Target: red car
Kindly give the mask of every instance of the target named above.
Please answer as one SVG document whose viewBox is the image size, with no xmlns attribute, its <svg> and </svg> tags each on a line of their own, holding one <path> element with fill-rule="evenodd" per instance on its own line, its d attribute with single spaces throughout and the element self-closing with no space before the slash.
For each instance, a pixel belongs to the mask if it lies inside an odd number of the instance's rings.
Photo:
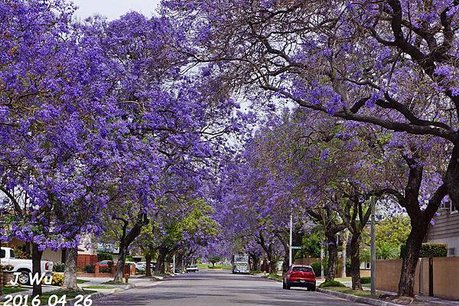
<svg viewBox="0 0 459 306">
<path fill-rule="evenodd" d="M 309 291 L 316 291 L 316 279 L 313 268 L 311 266 L 301 265 L 291 265 L 283 277 L 283 289 L 289 289 L 292 287 L 307 287 Z"/>
<path fill-rule="evenodd" d="M 105 268 L 107 269 L 112 267 L 113 265 L 113 261 L 109 260 L 103 260 L 97 263 L 98 264 L 100 268 Z"/>
</svg>

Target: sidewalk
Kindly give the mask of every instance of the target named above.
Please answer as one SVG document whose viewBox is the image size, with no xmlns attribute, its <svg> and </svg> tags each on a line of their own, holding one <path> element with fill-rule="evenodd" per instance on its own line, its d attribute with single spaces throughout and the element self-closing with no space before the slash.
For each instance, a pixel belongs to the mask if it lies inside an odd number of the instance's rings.
<svg viewBox="0 0 459 306">
<path fill-rule="evenodd" d="M 459 301 L 450 300 L 442 299 L 437 297 L 421 296 L 416 296 L 415 300 L 411 303 L 395 303 L 395 301 L 388 299 L 389 300 L 378 299 L 366 297 L 362 297 L 340 292 L 329 290 L 326 288 L 318 288 L 320 284 L 324 283 L 324 278 L 317 278 L 316 285 L 317 283 L 317 291 L 322 293 L 331 295 L 345 299 L 350 301 L 372 305 L 383 306 L 391 306 L 408 305 L 406 304 L 417 306 L 459 306 Z M 336 278 L 335 280 L 339 281 L 349 288 L 353 287 L 352 286 L 352 282 L 350 277 L 345 278 Z M 388 297 L 397 295 L 393 292 L 377 291 Z M 255 277 L 266 277 L 269 275 L 264 273 L 252 275 Z M 364 290 L 371 290 L 368 288 L 364 287 Z M 406 298 L 405 301 L 409 301 Z"/>
<path fill-rule="evenodd" d="M 390 306 L 403 305 L 428 306 L 444 306 L 446 305 L 459 306 L 459 301 L 449 300 L 444 299 L 436 297 L 422 296 L 415 296 L 415 300 L 408 298 L 402 298 L 398 300 L 391 299 L 391 297 L 395 297 L 397 293 L 393 292 L 381 291 L 379 290 L 377 291 L 387 298 L 386 300 L 367 297 L 361 297 L 350 294 L 329 290 L 326 288 L 318 288 L 317 290 L 323 293 L 332 295 L 356 302 L 364 303 L 372 305 Z M 352 285 L 350 281 L 345 281 L 341 282 L 347 287 L 351 288 Z M 318 285 L 324 281 L 319 279 L 317 281 Z M 364 286 L 364 290 L 368 291 L 371 289 Z"/>
</svg>

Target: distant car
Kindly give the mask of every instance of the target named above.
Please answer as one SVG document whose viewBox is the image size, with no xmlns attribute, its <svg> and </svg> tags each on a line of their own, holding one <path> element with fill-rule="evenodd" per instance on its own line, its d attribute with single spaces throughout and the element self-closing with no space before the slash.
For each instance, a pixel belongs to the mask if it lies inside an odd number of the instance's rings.
<svg viewBox="0 0 459 306">
<path fill-rule="evenodd" d="M 146 266 L 146 262 L 136 262 L 135 265 L 136 266 L 136 270 L 142 272 L 140 271 L 145 271 Z"/>
<path fill-rule="evenodd" d="M 139 272 L 145 272 L 146 270 L 146 262 L 137 262 L 135 263 L 136 269 Z M 151 271 L 155 271 L 155 263 L 151 262 L 150 266 L 151 270 Z"/>
<path fill-rule="evenodd" d="M 199 269 L 198 265 L 191 265 L 186 268 L 186 272 L 198 272 L 199 270 Z"/>
<path fill-rule="evenodd" d="M 104 268 L 108 269 L 112 267 L 114 264 L 112 260 L 103 260 L 97 263 L 98 264 L 100 268 Z"/>
<path fill-rule="evenodd" d="M 316 279 L 313 268 L 311 266 L 301 265 L 291 265 L 288 270 L 283 277 L 283 289 L 289 289 L 292 287 L 307 287 L 309 291 L 316 291 Z"/>
</svg>

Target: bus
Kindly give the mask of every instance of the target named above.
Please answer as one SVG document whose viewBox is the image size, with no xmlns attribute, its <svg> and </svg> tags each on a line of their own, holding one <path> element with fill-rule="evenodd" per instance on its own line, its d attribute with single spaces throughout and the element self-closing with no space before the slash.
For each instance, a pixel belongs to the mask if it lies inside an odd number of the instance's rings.
<svg viewBox="0 0 459 306">
<path fill-rule="evenodd" d="M 250 271 L 249 260 L 249 256 L 246 254 L 234 254 L 232 257 L 232 273 L 234 274 L 239 273 L 248 274 Z"/>
</svg>

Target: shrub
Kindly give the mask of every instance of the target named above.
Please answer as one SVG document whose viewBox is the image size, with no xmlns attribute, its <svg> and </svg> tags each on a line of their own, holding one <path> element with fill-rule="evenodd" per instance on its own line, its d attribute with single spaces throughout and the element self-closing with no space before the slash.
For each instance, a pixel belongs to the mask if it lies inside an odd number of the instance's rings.
<svg viewBox="0 0 459 306">
<path fill-rule="evenodd" d="M 89 264 L 85 266 L 85 271 L 88 273 L 94 273 L 95 271 L 94 266 Z"/>
<path fill-rule="evenodd" d="M 64 272 L 65 270 L 65 264 L 63 263 L 55 263 L 53 266 L 53 271 L 56 272 Z"/>
<path fill-rule="evenodd" d="M 320 285 L 319 286 L 320 288 L 333 287 L 346 287 L 345 285 L 338 281 L 332 280 L 331 281 L 327 281 L 323 283 Z"/>
<path fill-rule="evenodd" d="M 64 281 L 64 275 L 60 274 L 56 274 L 58 273 L 54 274 L 53 273 L 52 281 L 52 285 L 57 286 L 62 286 Z"/>
<path fill-rule="evenodd" d="M 361 284 L 370 284 L 371 282 L 371 277 L 361 277 Z"/>
<path fill-rule="evenodd" d="M 315 262 L 311 264 L 311 266 L 313 269 L 316 276 L 319 277 L 321 276 L 321 263 L 319 262 Z"/>
<path fill-rule="evenodd" d="M 99 252 L 97 255 L 98 261 L 109 260 L 113 260 L 113 254 L 106 252 Z"/>
<path fill-rule="evenodd" d="M 99 270 L 100 273 L 111 273 L 111 268 L 109 267 L 100 267 Z"/>
<path fill-rule="evenodd" d="M 447 244 L 435 243 L 423 243 L 420 252 L 420 257 L 446 257 L 448 252 L 447 248 Z M 406 246 L 407 245 L 403 244 L 400 249 L 400 257 L 402 258 L 405 256 L 406 252 Z"/>
</svg>

